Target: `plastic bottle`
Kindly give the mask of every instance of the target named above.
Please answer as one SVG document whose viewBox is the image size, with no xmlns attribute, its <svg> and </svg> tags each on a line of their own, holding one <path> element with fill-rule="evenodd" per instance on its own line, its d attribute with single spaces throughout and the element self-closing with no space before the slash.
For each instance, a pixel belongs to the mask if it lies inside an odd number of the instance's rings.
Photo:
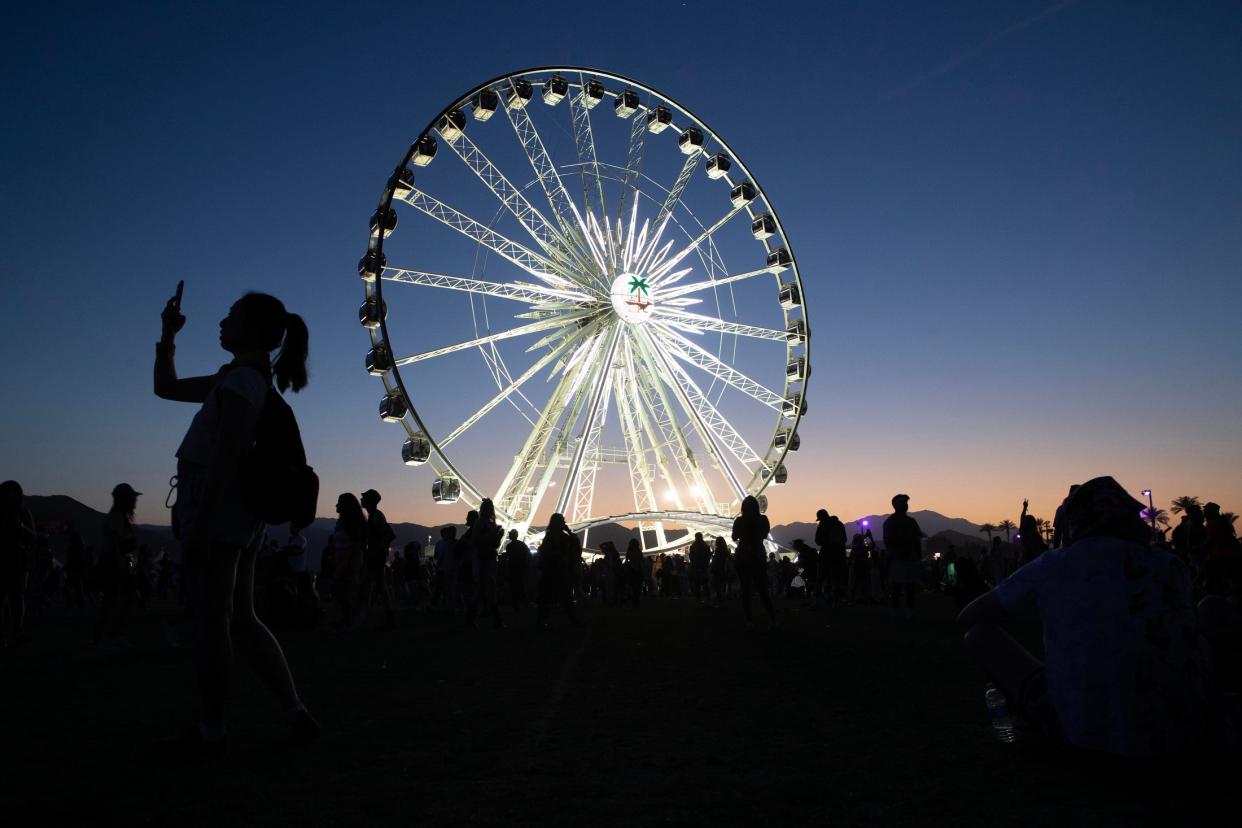
<svg viewBox="0 0 1242 828">
<path fill-rule="evenodd" d="M 1016 736 L 1013 721 L 1009 712 L 1005 695 L 1002 691 L 989 682 L 985 687 L 985 702 L 994 732 L 999 741 L 1003 743 L 1014 743 Z"/>
</svg>

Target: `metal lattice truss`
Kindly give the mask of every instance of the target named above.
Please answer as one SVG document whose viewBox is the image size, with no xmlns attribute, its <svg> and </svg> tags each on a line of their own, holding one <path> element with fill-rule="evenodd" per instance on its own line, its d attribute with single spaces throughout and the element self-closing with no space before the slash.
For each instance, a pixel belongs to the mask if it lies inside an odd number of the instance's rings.
<svg viewBox="0 0 1242 828">
<path fill-rule="evenodd" d="M 625 78 L 585 68 L 518 72 L 480 86 L 440 113 L 403 159 L 372 222 L 371 245 L 359 267 L 368 300 L 359 313 L 373 340 L 367 368 L 386 386 L 380 414 L 407 431 L 402 456 L 407 465 L 429 465 L 434 472 L 433 497 L 440 503 L 494 501 L 498 519 L 534 538 L 550 511 L 561 512 L 582 535 L 610 520 L 639 526 L 646 554 L 679 548 L 698 531 L 726 536 L 741 499 L 785 481 L 785 453 L 795 448 L 809 370 L 809 328 L 796 264 L 768 199 L 722 140 L 675 102 Z M 424 398 L 415 373 L 477 351 L 495 388 L 446 420 L 433 397 Z M 419 217 L 419 239 L 441 226 L 474 246 L 475 264 L 445 268 L 468 276 L 411 267 L 425 246 L 406 259 L 389 235 L 395 230 L 397 206 Z M 472 335 L 436 341 L 399 332 L 386 315 L 412 292 L 425 296 L 417 306 L 438 315 L 449 293 L 468 296 Z M 457 184 L 441 189 L 422 171 L 433 163 L 454 165 L 495 207 L 490 220 L 472 215 Z M 464 441 L 480 445 L 498 473 L 491 483 L 449 458 Z M 720 238 L 744 218 L 759 249 L 749 263 L 734 250 L 726 257 Z M 497 431 L 480 424 L 515 412 L 521 417 L 523 438 L 502 449 Z M 690 196 L 699 187 L 721 203 L 701 220 Z M 756 291 L 755 282 L 768 284 L 766 317 L 736 290 Z M 760 380 L 753 367 L 778 367 L 782 381 Z M 631 510 L 617 512 L 617 484 L 627 486 Z M 770 349 L 744 365 L 737 356 L 746 348 Z M 756 432 L 752 423 L 761 416 L 775 422 L 771 430 Z M 487 123 L 499 108 L 510 129 Z M 422 341 L 421 349 L 396 347 L 411 340 Z"/>
</svg>

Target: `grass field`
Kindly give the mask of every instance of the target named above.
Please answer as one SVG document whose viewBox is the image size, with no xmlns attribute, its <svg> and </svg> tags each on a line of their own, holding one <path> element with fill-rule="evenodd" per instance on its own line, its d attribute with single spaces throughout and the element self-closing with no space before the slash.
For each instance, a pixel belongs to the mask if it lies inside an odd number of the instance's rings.
<svg viewBox="0 0 1242 828">
<path fill-rule="evenodd" d="M 280 634 L 305 700 L 325 730 L 309 752 L 282 747 L 285 726 L 277 705 L 246 671 L 239 670 L 230 721 L 228 760 L 190 768 L 161 767 L 153 758 L 152 742 L 185 728 L 195 714 L 191 655 L 159 647 L 156 621 L 174 611 L 156 609 L 133 619 L 128 634 L 135 649 L 117 654 L 94 650 L 84 621 L 54 616 L 33 620 L 30 644 L 1 652 L 4 762 L 0 775 L 3 821 L 26 813 L 35 824 L 547 825 L 1163 825 L 1199 824 L 1215 811 L 1230 825 L 1238 812 L 1237 771 L 1218 766 L 1132 767 L 1071 758 L 1029 738 L 1009 746 L 993 739 L 982 706 L 983 676 L 964 658 L 948 600 L 925 595 L 915 624 L 893 624 L 882 607 L 863 606 L 820 612 L 783 604 L 781 628 L 746 630 L 738 607 L 713 609 L 685 600 L 648 600 L 640 610 L 592 606 L 577 629 L 555 614 L 551 630 L 537 630 L 532 615 L 506 616 L 507 630 L 465 629 L 459 617 L 406 614 L 398 631 L 302 632 Z"/>
</svg>

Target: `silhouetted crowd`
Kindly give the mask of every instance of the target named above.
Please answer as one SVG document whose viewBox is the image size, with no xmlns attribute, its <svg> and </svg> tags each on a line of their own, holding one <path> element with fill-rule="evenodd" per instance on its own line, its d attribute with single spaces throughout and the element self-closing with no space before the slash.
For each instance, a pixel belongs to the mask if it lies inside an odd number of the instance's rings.
<svg viewBox="0 0 1242 828">
<path fill-rule="evenodd" d="M 308 334 L 302 320 L 265 293 L 243 295 L 220 323 L 220 343 L 234 358 L 213 375 L 181 378 L 174 367 L 175 337 L 183 322 L 180 287 L 164 309 L 153 384 L 160 398 L 200 405 L 177 453 L 172 527 L 181 551 L 175 558 L 139 543 L 133 517 L 140 491 L 119 483 L 98 539 L 68 529 L 64 555 L 54 556 L 47 529 L 34 522 L 17 481 L 0 483 L 0 642 L 9 647 L 29 641 L 29 618 L 56 609 L 91 617 L 92 639 L 101 648 L 125 647 L 126 620 L 156 599 L 181 605 L 180 622 L 161 626 L 169 647 L 191 638 L 197 662 L 202 716 L 192 728 L 159 746 L 169 760 L 213 758 L 225 752 L 225 715 L 235 647 L 281 704 L 293 743 L 309 744 L 320 731 L 300 697 L 273 628 L 395 629 L 402 608 L 412 622 L 419 612 L 451 614 L 472 628 L 482 620 L 499 629 L 524 617 L 545 628 L 558 607 L 575 626 L 583 613 L 610 606 L 637 611 L 649 600 L 696 602 L 706 608 L 739 604 L 749 627 L 757 600 L 770 627 L 778 626 L 778 610 L 832 611 L 848 604 L 887 605 L 893 622 L 912 623 L 920 594 L 943 592 L 956 602 L 966 647 L 988 675 L 987 706 L 1004 740 L 1024 729 L 1084 750 L 1139 758 L 1238 745 L 1242 675 L 1242 556 L 1232 514 L 1187 495 L 1171 504 L 1181 523 L 1171 529 L 1168 514 L 1136 500 L 1108 476 L 1073 486 L 1050 522 L 1036 519 L 1024 501 L 1019 521 L 983 525 L 990 544 L 957 546 L 926 536 L 909 510 L 909 495 L 897 494 L 876 538 L 867 519 L 853 532 L 824 508 L 817 513 L 814 537 L 777 545 L 756 496 L 746 496 L 727 536 L 685 535 L 646 555 L 642 535 L 632 535 L 623 552 L 610 540 L 591 550 L 558 513 L 539 534 L 501 526 L 493 502 L 484 498 L 463 527 L 445 526 L 431 550 L 409 541 L 399 549 L 375 489 L 336 498 L 337 522 L 314 567 L 302 531 L 314 518 L 319 486 L 283 392 L 305 387 Z M 1045 641 L 1037 654 L 1019 642 L 1011 627 L 1023 617 L 1039 620 Z M 266 528 L 279 523 L 291 529 L 283 545 L 269 538 Z"/>
</svg>

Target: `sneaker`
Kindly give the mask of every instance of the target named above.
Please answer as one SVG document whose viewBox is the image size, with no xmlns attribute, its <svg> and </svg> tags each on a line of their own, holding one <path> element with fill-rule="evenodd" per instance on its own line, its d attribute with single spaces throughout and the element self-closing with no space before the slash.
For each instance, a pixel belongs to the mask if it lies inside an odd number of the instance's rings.
<svg viewBox="0 0 1242 828">
<path fill-rule="evenodd" d="M 173 739 L 165 740 L 157 743 L 156 750 L 160 758 L 166 761 L 180 763 L 189 763 L 220 758 L 224 754 L 226 747 L 225 739 L 209 740 L 203 738 L 200 727 L 196 724 L 180 736 Z"/>
<path fill-rule="evenodd" d="M 317 738 L 321 730 L 320 726 L 314 718 L 305 710 L 299 710 L 290 726 L 290 742 L 295 745 L 308 746 Z"/>
</svg>

